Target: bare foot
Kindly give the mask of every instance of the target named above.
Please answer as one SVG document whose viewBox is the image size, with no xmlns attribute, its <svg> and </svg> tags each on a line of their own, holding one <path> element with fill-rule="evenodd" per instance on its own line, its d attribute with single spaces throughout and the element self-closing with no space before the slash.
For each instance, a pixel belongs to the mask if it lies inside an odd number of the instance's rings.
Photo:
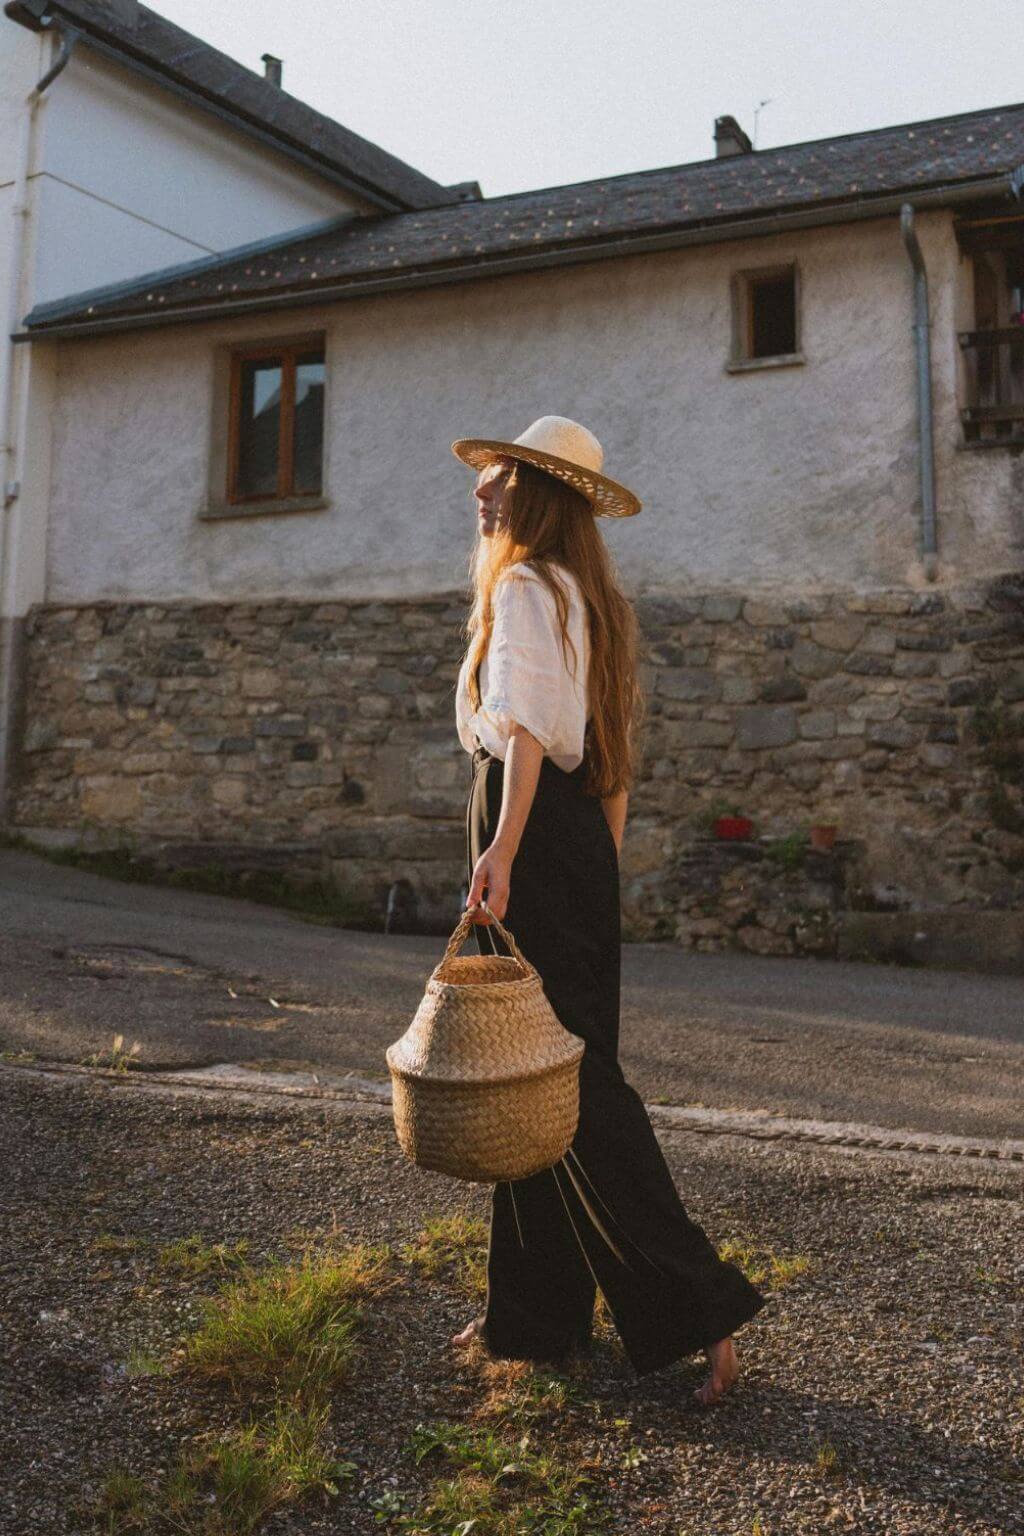
<svg viewBox="0 0 1024 1536">
<path fill-rule="evenodd" d="M 483 1318 L 478 1316 L 465 1329 L 451 1337 L 451 1342 L 456 1345 L 468 1345 L 476 1337 L 481 1335 L 483 1322 Z"/>
<path fill-rule="evenodd" d="M 706 1348 L 704 1352 L 710 1365 L 709 1373 L 702 1384 L 694 1392 L 694 1396 L 703 1406 L 709 1406 L 716 1402 L 732 1387 L 739 1375 L 739 1364 L 733 1340 L 731 1335 Z"/>
</svg>

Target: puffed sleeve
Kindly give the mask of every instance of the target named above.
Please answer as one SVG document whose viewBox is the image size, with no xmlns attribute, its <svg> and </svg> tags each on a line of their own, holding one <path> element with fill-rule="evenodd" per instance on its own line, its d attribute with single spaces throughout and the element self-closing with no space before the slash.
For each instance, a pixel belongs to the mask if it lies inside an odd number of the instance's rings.
<svg viewBox="0 0 1024 1536">
<path fill-rule="evenodd" d="M 554 597 L 537 577 L 505 574 L 497 584 L 493 597 L 494 621 L 487 652 L 487 685 L 480 709 L 469 720 L 487 749 L 504 758 L 513 720 L 524 726 L 548 750 L 555 736 L 561 707 L 564 665 Z"/>
</svg>

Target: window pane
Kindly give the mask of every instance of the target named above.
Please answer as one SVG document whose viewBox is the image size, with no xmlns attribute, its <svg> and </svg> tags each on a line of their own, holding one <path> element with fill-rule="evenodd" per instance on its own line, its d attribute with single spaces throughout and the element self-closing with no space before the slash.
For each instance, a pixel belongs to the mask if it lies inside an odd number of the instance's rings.
<svg viewBox="0 0 1024 1536">
<path fill-rule="evenodd" d="M 795 329 L 795 285 L 794 274 L 788 273 L 777 277 L 754 280 L 750 289 L 752 357 L 764 357 L 796 352 Z"/>
<path fill-rule="evenodd" d="M 294 489 L 296 493 L 320 492 L 321 487 L 324 409 L 324 358 L 322 350 L 300 355 L 296 361 L 294 450 Z"/>
<path fill-rule="evenodd" d="M 279 360 L 244 360 L 241 366 L 238 470 L 235 493 L 240 498 L 275 494 L 277 489 L 278 455 L 282 369 Z"/>
</svg>

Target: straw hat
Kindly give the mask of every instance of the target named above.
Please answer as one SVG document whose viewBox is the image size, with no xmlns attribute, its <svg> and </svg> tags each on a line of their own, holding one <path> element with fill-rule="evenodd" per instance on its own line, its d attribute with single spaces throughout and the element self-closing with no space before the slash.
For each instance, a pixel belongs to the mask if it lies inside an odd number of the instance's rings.
<svg viewBox="0 0 1024 1536">
<path fill-rule="evenodd" d="M 595 515 L 622 517 L 637 515 L 642 504 L 635 495 L 622 485 L 600 473 L 604 455 L 600 442 L 589 430 L 569 418 L 549 415 L 537 419 L 516 439 L 509 441 L 474 438 L 461 438 L 452 443 L 452 451 L 461 460 L 476 469 L 482 469 L 498 455 L 521 459 L 569 483 L 587 498 Z"/>
</svg>

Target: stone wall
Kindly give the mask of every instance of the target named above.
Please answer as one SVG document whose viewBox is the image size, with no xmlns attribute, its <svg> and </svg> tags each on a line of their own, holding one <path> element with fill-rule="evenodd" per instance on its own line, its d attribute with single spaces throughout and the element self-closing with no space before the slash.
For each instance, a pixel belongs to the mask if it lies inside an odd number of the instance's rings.
<svg viewBox="0 0 1024 1536">
<path fill-rule="evenodd" d="M 734 943 L 763 952 L 831 952 L 843 910 L 1024 908 L 1024 575 L 1013 572 L 972 588 L 768 598 L 728 592 L 640 596 L 648 706 L 641 779 L 632 798 L 622 857 L 624 930 L 631 937 L 666 937 L 707 950 Z M 29 619 L 25 729 L 13 815 L 14 826 L 35 840 L 162 850 L 168 859 L 244 859 L 308 876 L 325 872 L 381 921 L 394 882 L 409 882 L 423 927 L 454 924 L 465 874 L 465 811 L 470 768 L 454 731 L 454 690 L 467 605 L 457 593 L 432 600 L 329 603 L 121 604 L 36 609 Z M 727 801 L 754 819 L 758 840 L 727 846 L 710 837 L 709 817 Z M 831 853 L 806 852 L 795 834 L 814 821 L 837 821 L 840 835 Z"/>
</svg>

